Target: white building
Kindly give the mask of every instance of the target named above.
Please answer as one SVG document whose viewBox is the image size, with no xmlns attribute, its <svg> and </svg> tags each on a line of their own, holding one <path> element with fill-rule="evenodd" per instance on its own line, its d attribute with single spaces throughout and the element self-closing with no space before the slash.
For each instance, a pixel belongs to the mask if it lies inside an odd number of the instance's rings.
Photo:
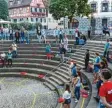
<svg viewBox="0 0 112 108">
<path fill-rule="evenodd" d="M 107 27 L 112 27 L 112 0 L 89 0 L 88 2 L 90 5 L 92 9 L 92 13 L 91 16 L 93 17 L 91 23 L 92 27 L 96 29 L 102 29 L 102 26 L 107 25 Z"/>
</svg>

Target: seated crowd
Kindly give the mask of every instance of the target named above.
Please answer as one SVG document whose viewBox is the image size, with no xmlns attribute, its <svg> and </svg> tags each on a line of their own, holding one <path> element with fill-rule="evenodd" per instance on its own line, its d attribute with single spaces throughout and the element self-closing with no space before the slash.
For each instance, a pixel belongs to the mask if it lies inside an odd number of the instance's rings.
<svg viewBox="0 0 112 108">
<path fill-rule="evenodd" d="M 9 67 L 7 66 L 11 67 L 12 67 L 12 58 L 16 58 L 17 56 L 17 46 L 14 42 L 9 48 L 9 51 L 5 53 L 6 52 L 2 52 L 0 56 L 1 61 L 2 65 L 2 67 L 6 67 L 4 66 Z"/>
</svg>

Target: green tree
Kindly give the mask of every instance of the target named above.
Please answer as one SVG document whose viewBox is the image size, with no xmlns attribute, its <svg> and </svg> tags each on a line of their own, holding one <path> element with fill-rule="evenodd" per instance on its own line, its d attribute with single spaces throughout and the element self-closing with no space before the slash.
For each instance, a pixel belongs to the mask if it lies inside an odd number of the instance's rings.
<svg viewBox="0 0 112 108">
<path fill-rule="evenodd" d="M 0 19 L 7 20 L 8 18 L 8 2 L 7 4 L 6 0 L 0 0 Z"/>
<path fill-rule="evenodd" d="M 91 10 L 89 5 L 88 4 L 88 0 L 51 0 L 51 2 L 49 8 L 50 13 L 52 14 L 55 19 L 60 19 L 62 17 L 68 16 L 68 17 L 70 21 L 71 24 L 73 19 L 75 16 L 80 16 L 80 17 L 84 16 L 88 16 L 90 14 Z"/>
</svg>

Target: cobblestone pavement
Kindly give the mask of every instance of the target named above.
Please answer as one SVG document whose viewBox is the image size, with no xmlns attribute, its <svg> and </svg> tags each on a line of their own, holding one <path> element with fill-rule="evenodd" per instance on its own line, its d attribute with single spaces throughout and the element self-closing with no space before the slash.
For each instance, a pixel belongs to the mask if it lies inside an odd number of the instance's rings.
<svg viewBox="0 0 112 108">
<path fill-rule="evenodd" d="M 0 94 L 0 108 L 54 108 L 56 106 L 58 97 L 57 93 L 51 91 L 47 88 L 45 88 L 45 86 L 40 82 L 36 80 L 24 78 L 11 78 L 9 77 L 7 78 L 3 77 L 5 78 L 0 78 L 0 89 L 1 87 Z"/>
</svg>

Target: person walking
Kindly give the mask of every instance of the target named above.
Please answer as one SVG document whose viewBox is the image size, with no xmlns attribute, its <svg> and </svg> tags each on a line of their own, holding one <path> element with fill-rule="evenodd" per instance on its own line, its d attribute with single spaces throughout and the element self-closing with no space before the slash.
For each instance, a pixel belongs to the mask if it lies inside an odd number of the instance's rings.
<svg viewBox="0 0 112 108">
<path fill-rule="evenodd" d="M 109 60 L 109 50 L 110 46 L 109 39 L 108 39 L 104 47 L 104 57 L 108 59 L 106 60 Z"/>
<path fill-rule="evenodd" d="M 85 70 L 87 70 L 90 57 L 90 54 L 88 49 L 87 48 L 84 59 L 85 61 Z"/>
<path fill-rule="evenodd" d="M 12 54 L 10 50 L 9 51 L 7 55 L 7 57 L 8 65 L 6 66 L 12 67 Z"/>
<path fill-rule="evenodd" d="M 70 85 L 67 84 L 65 90 L 65 91 L 63 95 L 64 100 L 65 100 L 63 104 L 63 107 L 66 108 L 70 108 L 71 100 L 71 96 Z"/>
<path fill-rule="evenodd" d="M 18 30 L 16 30 L 15 35 L 16 43 L 19 43 L 20 35 L 20 34 Z"/>
<path fill-rule="evenodd" d="M 111 71 L 105 71 L 100 74 L 101 79 L 103 82 L 103 83 L 100 88 L 99 92 L 100 100 L 98 107 L 99 108 L 112 108 L 112 81 L 110 80 L 112 76 L 110 72 Z"/>
</svg>

